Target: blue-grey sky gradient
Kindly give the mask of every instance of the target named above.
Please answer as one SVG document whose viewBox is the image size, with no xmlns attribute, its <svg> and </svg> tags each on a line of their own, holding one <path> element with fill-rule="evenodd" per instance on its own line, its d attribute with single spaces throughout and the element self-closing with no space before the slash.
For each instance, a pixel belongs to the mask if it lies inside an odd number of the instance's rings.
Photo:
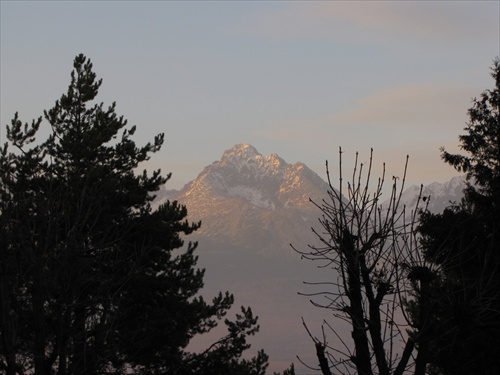
<svg viewBox="0 0 500 375">
<path fill-rule="evenodd" d="M 166 133 L 165 147 L 150 161 L 150 167 L 173 173 L 169 188 L 179 188 L 197 176 L 204 166 L 220 158 L 222 152 L 237 143 L 251 143 L 263 154 L 277 153 L 289 162 L 303 161 L 323 177 L 325 159 L 336 165 L 338 147 L 343 146 L 346 159 L 352 159 L 357 149 L 365 159 L 373 146 L 377 163 L 386 162 L 390 174 L 400 174 L 406 154 L 410 155 L 409 182 L 414 184 L 446 180 L 457 173 L 440 161 L 439 146 L 457 151 L 458 136 L 464 128 L 471 99 L 492 86 L 489 70 L 493 59 L 500 55 L 500 1 L 333 1 L 329 2 L 173 1 L 7 1 L 1 0 L 1 135 L 4 143 L 5 126 L 18 110 L 22 120 L 29 122 L 51 106 L 67 88 L 74 55 L 83 53 L 93 60 L 95 71 L 104 80 L 99 100 L 107 104 L 117 101 L 117 112 L 138 126 L 137 143 L 144 143 L 160 132 Z"/>
</svg>

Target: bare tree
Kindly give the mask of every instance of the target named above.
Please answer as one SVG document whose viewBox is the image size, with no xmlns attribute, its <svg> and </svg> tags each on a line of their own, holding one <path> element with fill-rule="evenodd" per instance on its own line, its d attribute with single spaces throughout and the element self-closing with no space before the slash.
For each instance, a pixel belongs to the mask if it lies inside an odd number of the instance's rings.
<svg viewBox="0 0 500 375">
<path fill-rule="evenodd" d="M 408 210 L 401 202 L 408 162 L 407 156 L 403 178 L 393 177 L 390 197 L 383 205 L 381 200 L 385 179 L 385 163 L 381 177 L 377 179 L 375 190 L 371 194 L 373 149 L 367 166 L 359 162 L 357 152 L 351 180 L 344 181 L 342 174 L 342 150 L 340 149 L 338 190 L 333 187 L 327 162 L 326 168 L 329 186 L 328 198 L 319 203 L 313 202 L 321 211 L 320 230 L 312 229 L 319 240 L 318 245 L 311 245 L 304 251 L 295 249 L 303 258 L 317 262 L 319 267 L 333 270 L 330 279 L 322 282 L 304 282 L 317 290 L 303 295 L 312 297 L 311 302 L 316 306 L 328 309 L 337 321 L 333 324 L 325 320 L 322 325 L 322 336 L 319 340 L 311 332 L 304 321 L 304 326 L 314 342 L 321 372 L 325 375 L 336 373 L 356 373 L 360 375 L 383 374 L 402 374 L 410 369 L 416 374 L 424 374 L 426 365 L 426 346 L 425 339 L 426 313 L 424 300 L 435 272 L 424 261 L 419 250 L 416 234 L 417 211 L 427 203 L 421 192 L 413 210 Z M 347 323 L 351 330 L 352 346 L 339 330 L 342 322 Z M 326 339 L 332 333 L 341 347 L 331 345 Z M 411 305 L 415 309 L 408 315 L 408 309 Z"/>
</svg>

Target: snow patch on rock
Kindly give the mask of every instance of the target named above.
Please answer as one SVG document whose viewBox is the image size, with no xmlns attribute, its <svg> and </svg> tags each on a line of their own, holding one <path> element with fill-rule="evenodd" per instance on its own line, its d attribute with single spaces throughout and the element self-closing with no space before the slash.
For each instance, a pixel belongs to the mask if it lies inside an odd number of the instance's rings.
<svg viewBox="0 0 500 375">
<path fill-rule="evenodd" d="M 252 205 L 262 208 L 270 210 L 275 210 L 276 206 L 271 199 L 268 198 L 260 191 L 261 190 L 246 186 L 239 185 L 241 186 L 233 186 L 228 189 L 228 197 L 237 197 L 241 198 L 245 200 Z"/>
</svg>

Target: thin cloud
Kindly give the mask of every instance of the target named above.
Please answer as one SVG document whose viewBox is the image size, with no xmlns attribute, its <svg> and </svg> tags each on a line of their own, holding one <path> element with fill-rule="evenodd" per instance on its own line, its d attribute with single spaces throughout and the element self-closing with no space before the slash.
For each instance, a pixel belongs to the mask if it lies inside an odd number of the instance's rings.
<svg viewBox="0 0 500 375">
<path fill-rule="evenodd" d="M 384 89 L 359 99 L 353 106 L 335 113 L 326 114 L 308 118 L 296 119 L 286 119 L 266 124 L 265 128 L 260 131 L 259 135 L 268 139 L 297 141 L 308 138 L 315 134 L 333 134 L 337 137 L 348 138 L 356 137 L 362 131 L 373 133 L 415 132 L 430 131 L 435 135 L 441 133 L 448 133 L 465 126 L 467 108 L 471 105 L 471 93 L 480 92 L 479 88 L 463 85 L 429 83 L 400 85 Z"/>
<path fill-rule="evenodd" d="M 495 30 L 488 30 L 485 26 L 489 23 L 484 21 L 498 20 L 499 4 L 488 2 L 464 2 L 460 3 L 444 2 L 410 2 L 367 1 L 363 2 L 343 2 L 321 3 L 311 8 L 310 18 L 337 19 L 348 20 L 359 26 L 367 26 L 376 30 L 383 30 L 400 35 L 437 38 L 437 35 L 455 39 L 460 38 L 476 38 L 478 32 L 484 33 Z M 489 24 L 498 27 L 498 22 L 490 22 Z M 483 28 L 478 28 L 477 24 L 482 24 Z"/>
<path fill-rule="evenodd" d="M 411 128 L 418 127 L 424 127 L 436 130 L 435 126 L 440 125 L 441 129 L 455 127 L 457 123 L 464 124 L 466 110 L 471 104 L 471 93 L 478 92 L 477 88 L 468 86 L 425 83 L 426 84 L 410 84 L 393 87 L 382 90 L 374 94 L 359 100 L 357 106 L 329 116 L 329 122 L 354 125 L 358 124 L 394 126 Z"/>
<path fill-rule="evenodd" d="M 390 1 L 336 1 L 330 2 L 285 3 L 282 8 L 268 9 L 264 12 L 256 14 L 245 24 L 239 27 L 240 31 L 258 36 L 283 39 L 310 38 L 323 38 L 334 39 L 340 42 L 383 42 L 403 37 L 422 39 L 430 41 L 459 40 L 463 44 L 464 40 L 479 42 L 493 38 L 498 38 L 500 3 L 483 1 L 473 2 L 426 2 L 408 1 L 404 2 Z"/>
</svg>

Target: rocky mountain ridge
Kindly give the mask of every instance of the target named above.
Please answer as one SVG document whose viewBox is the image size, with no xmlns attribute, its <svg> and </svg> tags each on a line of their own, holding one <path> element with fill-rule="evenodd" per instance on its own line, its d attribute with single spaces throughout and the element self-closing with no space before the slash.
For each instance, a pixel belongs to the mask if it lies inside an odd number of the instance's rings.
<svg viewBox="0 0 500 375">
<path fill-rule="evenodd" d="M 191 220 L 205 220 L 204 225 L 213 226 L 207 219 L 229 212 L 236 211 L 243 213 L 249 209 L 262 213 L 266 212 L 270 215 L 288 209 L 319 212 L 310 200 L 319 202 L 326 197 L 329 186 L 322 178 L 302 163 L 289 164 L 275 153 L 264 157 L 250 144 L 238 144 L 225 151 L 220 159 L 205 167 L 196 179 L 185 185 L 180 191 L 163 188 L 158 192 L 154 204 L 156 206 L 167 200 L 176 200 L 186 205 Z M 465 176 L 457 176 L 444 183 L 435 182 L 423 187 L 421 195 L 429 198 L 428 209 L 436 214 L 451 204 L 460 202 L 465 184 Z M 405 189 L 401 197 L 401 205 L 414 209 L 421 187 L 415 185 Z"/>
</svg>

